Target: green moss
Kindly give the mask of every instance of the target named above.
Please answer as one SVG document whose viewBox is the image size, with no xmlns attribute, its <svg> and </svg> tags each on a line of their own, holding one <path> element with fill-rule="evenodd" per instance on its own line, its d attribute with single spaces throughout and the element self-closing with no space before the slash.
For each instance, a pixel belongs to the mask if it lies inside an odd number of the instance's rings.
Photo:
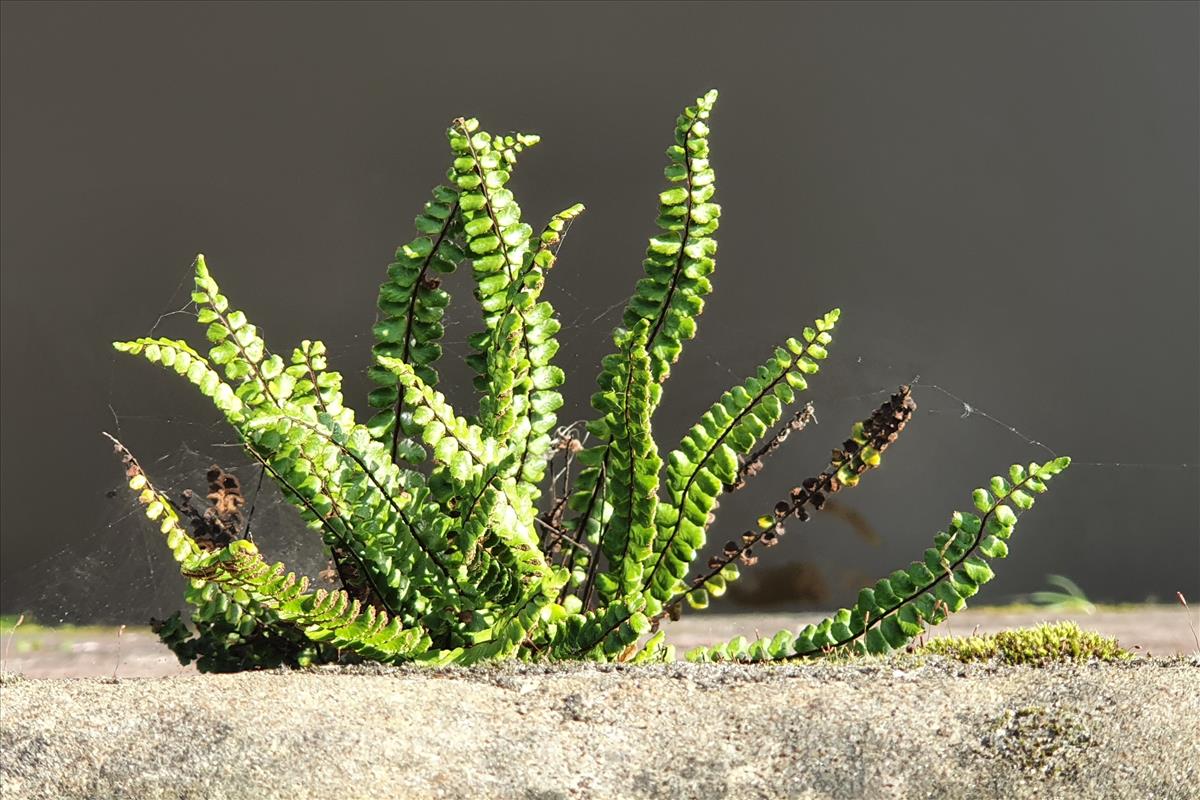
<svg viewBox="0 0 1200 800">
<path fill-rule="evenodd" d="M 1120 647 L 1116 639 L 1080 629 L 1075 622 L 1058 622 L 978 636 L 937 638 L 917 649 L 916 653 L 949 657 L 965 662 L 995 660 L 1008 664 L 1043 665 L 1053 662 L 1083 662 L 1094 660 L 1109 662 L 1131 659 L 1133 654 Z"/>
</svg>

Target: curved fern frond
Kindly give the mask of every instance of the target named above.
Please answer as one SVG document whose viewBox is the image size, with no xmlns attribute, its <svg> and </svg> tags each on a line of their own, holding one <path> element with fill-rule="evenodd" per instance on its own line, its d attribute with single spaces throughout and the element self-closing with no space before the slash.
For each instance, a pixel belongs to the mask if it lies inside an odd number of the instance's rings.
<svg viewBox="0 0 1200 800">
<path fill-rule="evenodd" d="M 254 413 L 210 365 L 207 360 L 184 342 L 166 339 L 144 338 L 128 342 L 118 342 L 113 345 L 118 351 L 142 356 L 149 361 L 172 369 L 192 383 L 222 411 L 244 440 L 246 436 L 246 413 Z M 350 526 L 340 515 L 332 513 L 340 501 L 318 480 L 307 480 L 314 467 L 303 455 L 300 461 L 287 461 L 287 465 L 302 464 L 296 468 L 295 485 L 274 469 L 271 473 L 280 483 L 286 497 L 298 507 L 306 521 L 324 529 L 326 544 L 343 558 L 351 553 L 347 544 L 351 539 Z M 364 598 L 371 594 L 371 588 L 361 584 L 356 587 Z M 251 453 L 267 467 L 266 457 L 252 448 Z M 303 393 L 302 381 L 296 384 Z M 297 490 L 296 485 L 302 486 L 305 491 Z"/>
<path fill-rule="evenodd" d="M 388 280 L 381 285 L 378 299 L 379 317 L 372 330 L 376 341 L 372 349 L 374 355 L 395 358 L 411 365 L 428 385 L 433 386 L 439 381 L 435 365 L 442 353 L 440 342 L 444 332 L 442 321 L 451 296 L 440 286 L 439 275 L 452 273 L 467 256 L 458 243 L 462 234 L 457 189 L 439 185 L 414 222 L 419 236 L 397 249 L 393 263 L 388 268 Z M 367 372 L 378 387 L 369 394 L 368 403 L 379 411 L 368 424 L 374 438 L 390 442 L 390 453 L 393 459 L 419 463 L 425 459 L 421 448 L 403 435 L 403 424 L 396 424 L 403 414 L 404 401 L 395 376 L 377 365 L 372 365 Z"/>
<path fill-rule="evenodd" d="M 444 466 L 453 484 L 451 488 L 457 500 L 457 547 L 468 565 L 474 564 L 473 575 L 488 574 L 493 568 L 491 551 L 485 548 L 481 551 L 476 547 L 489 531 L 511 554 L 516 577 L 531 576 L 544 581 L 549 570 L 530 522 L 535 512 L 526 492 L 522 492 L 513 479 L 504 477 L 506 465 L 514 459 L 479 427 L 456 415 L 443 396 L 424 384 L 408 365 L 383 356 L 381 364 L 396 374 L 406 389 L 406 400 L 413 409 L 413 421 L 420 429 L 425 442 L 432 447 L 436 461 Z M 483 561 L 475 563 L 478 555 Z"/>
<path fill-rule="evenodd" d="M 903 385 L 887 401 L 879 406 L 866 420 L 854 424 L 850 437 L 839 448 L 835 448 L 829 466 L 815 477 L 809 478 L 793 489 L 788 500 L 777 503 L 771 514 L 761 516 L 755 529 L 744 532 L 738 539 L 727 542 L 721 555 L 712 557 L 708 563 L 708 570 L 691 582 L 687 594 L 688 603 L 695 608 L 707 607 L 709 595 L 721 597 L 729 583 L 739 578 L 738 563 L 750 566 L 758 560 L 751 549 L 761 544 L 766 547 L 773 547 L 785 532 L 784 524 L 792 516 L 806 523 L 812 511 L 819 511 L 824 507 L 828 495 L 838 493 L 843 487 L 857 485 L 863 474 L 879 466 L 884 453 L 899 437 L 917 409 L 909 386 Z M 680 599 L 678 595 L 666 604 L 670 606 Z"/>
<path fill-rule="evenodd" d="M 695 336 L 697 318 L 703 308 L 703 299 L 712 289 L 707 277 L 715 268 L 716 241 L 710 236 L 717 229 L 720 207 L 710 201 L 715 191 L 715 176 L 708 162 L 707 121 L 718 96 L 714 89 L 686 108 L 676 121 L 675 142 L 667 151 L 669 162 L 664 174 L 674 186 L 659 194 L 658 235 L 651 238 L 643 265 L 646 276 L 638 282 L 624 312 L 623 323 L 631 331 L 641 322 L 647 326 L 647 352 L 654 381 L 661 383 L 682 351 L 683 342 Z M 599 544 L 600 529 L 609 504 L 605 498 L 608 463 L 608 445 L 602 441 L 587 458 L 595 462 L 583 471 L 568 507 L 580 515 L 567 522 L 577 538 L 593 548 Z M 605 357 L 597 382 L 602 388 L 612 384 L 623 365 L 620 357 Z M 584 583 L 591 558 L 580 551 L 571 552 L 572 584 Z M 660 398 L 652 399 L 652 412 Z M 613 339 L 622 338 L 619 330 Z"/>
<path fill-rule="evenodd" d="M 517 455 L 513 471 L 518 481 L 528 487 L 531 501 L 535 503 L 540 494 L 539 485 L 544 477 L 551 443 L 550 433 L 557 423 L 556 411 L 563 405 L 563 397 L 557 388 L 563 382 L 562 373 L 550 363 L 560 347 L 555 336 L 561 327 L 549 302 L 538 302 L 545 283 L 545 276 L 554 265 L 564 238 L 572 223 L 584 210 L 583 204 L 575 204 L 553 216 L 540 235 L 537 250 L 525 257 L 526 264 L 510 291 L 510 307 L 524 309 L 522 315 L 526 325 L 523 344 L 525 355 L 530 364 L 531 374 L 525 402 L 515 426 L 512 449 Z"/>
<path fill-rule="evenodd" d="M 289 365 L 281 357 L 269 352 L 255 325 L 250 323 L 243 311 L 230 309 L 228 298 L 221 293 L 201 254 L 196 257 L 194 302 L 201 305 L 197 320 L 206 327 L 206 336 L 214 345 L 208 353 L 212 363 L 223 367 L 226 377 L 243 403 L 242 420 L 226 417 L 244 434 L 245 424 L 261 413 L 283 412 L 312 415 L 315 407 L 320 407 L 341 426 L 354 426 L 354 412 L 344 406 L 340 390 L 341 376 L 335 372 L 328 372 L 324 345 L 306 340 L 293 353 Z"/>
<path fill-rule="evenodd" d="M 988 560 L 1007 556 L 1007 543 L 1017 522 L 1017 512 L 1031 509 L 1035 494 L 1046 492 L 1046 483 L 1068 467 L 1071 459 L 1062 456 L 1044 464 L 1030 463 L 1028 470 L 1013 464 L 1007 477 L 993 476 L 988 489 L 978 488 L 973 493 L 974 507 L 982 516 L 967 512 L 955 512 L 948 529 L 936 535 L 933 547 L 925 550 L 924 558 L 862 590 L 855 605 L 797 633 L 783 631 L 773 637 L 748 644 L 742 639 L 711 648 L 698 648 L 688 653 L 689 660 L 728 660 L 769 661 L 822 655 L 842 650 L 858 653 L 881 654 L 904 647 L 927 629 L 964 607 L 969 597 L 994 576 Z"/>
<path fill-rule="evenodd" d="M 267 404 L 281 409 L 294 388 L 295 380 L 285 372 L 285 366 L 281 357 L 269 353 L 255 325 L 249 322 L 244 312 L 230 308 L 228 298 L 222 294 L 207 267 L 203 254 L 198 254 L 195 263 L 195 286 L 191 299 L 199 306 L 198 321 L 206 326 L 206 336 L 213 346 L 208 353 L 212 363 L 223 367 L 226 379 L 231 383 L 236 393 L 248 407 L 253 408 Z"/>
<path fill-rule="evenodd" d="M 646 325 L 646 348 L 654 381 L 661 384 L 682 351 L 682 343 L 696 334 L 696 319 L 703 307 L 703 299 L 712 289 L 707 277 L 715 267 L 716 241 L 710 236 L 717 228 L 720 207 L 710 202 L 715 190 L 714 175 L 708 163 L 707 120 L 718 96 L 714 89 L 686 108 L 676 122 L 675 143 L 666 151 L 670 162 L 664 173 L 674 186 L 659 194 L 659 235 L 651 238 L 643 264 L 647 277 L 639 281 L 624 313 L 623 324 L 631 331 L 640 323 Z M 584 586 L 597 567 L 590 552 L 597 548 L 612 505 L 608 497 L 609 443 L 604 441 L 580 455 L 584 466 L 567 506 L 575 515 L 564 524 L 587 549 L 572 550 L 568 558 L 574 586 Z M 602 390 L 612 385 L 626 365 L 619 352 L 604 358 L 597 381 Z M 625 334 L 617 329 L 613 339 L 619 345 Z M 651 398 L 652 412 L 661 396 Z"/>
<path fill-rule="evenodd" d="M 652 625 L 645 612 L 645 598 L 638 595 L 632 595 L 593 610 L 569 615 L 552 626 L 548 626 L 547 635 L 552 657 L 556 659 L 571 659 L 580 658 L 599 661 L 615 660 L 634 646 L 639 639 L 651 631 Z"/>
<path fill-rule="evenodd" d="M 306 343 L 294 352 L 290 368 L 277 355 L 268 355 L 261 339 L 242 313 L 229 310 L 228 300 L 220 292 L 201 256 L 196 261 L 196 301 L 207 304 L 200 311 L 208 321 L 208 339 L 217 342 L 210 354 L 223 363 L 230 378 L 240 382 L 233 391 L 198 354 L 181 344 L 158 339 L 116 344 L 116 348 L 169 364 L 198 385 L 226 414 L 252 455 L 267 467 L 287 497 L 313 527 L 319 527 L 341 568 L 350 556 L 361 584 L 349 587 L 360 597 L 395 611 L 402 608 L 416 614 L 429 606 L 428 591 L 439 597 L 451 583 L 423 544 L 438 544 L 447 524 L 444 519 L 427 519 L 428 525 L 422 532 L 383 502 L 420 488 L 423 479 L 416 473 L 396 470 L 382 444 L 371 450 L 370 460 L 378 465 L 376 472 L 368 472 L 345 451 L 345 441 L 334 441 L 335 429 L 366 443 L 371 439 L 364 428 L 355 424 L 353 412 L 341 405 L 340 376 L 325 370 L 323 345 Z M 422 513 L 428 518 L 438 507 L 432 506 Z M 375 503 L 361 502 L 373 496 Z"/>
<path fill-rule="evenodd" d="M 662 465 L 651 431 L 651 410 L 662 389 L 653 379 L 647 352 L 648 325 L 640 322 L 633 332 L 627 334 L 622 355 L 626 371 L 615 375 L 611 386 L 603 387 L 592 399 L 593 406 L 606 412 L 601 422 L 608 442 L 608 473 L 610 480 L 606 493 L 611 509 L 602 528 L 600 547 L 609 564 L 607 570 L 597 575 L 598 558 L 592 562 L 589 576 L 594 576 L 602 602 L 638 592 L 642 582 L 644 565 L 650 555 L 655 533 L 654 520 L 658 501 L 659 473 Z M 582 594 L 583 606 L 588 605 L 591 586 L 585 585 Z"/>
<path fill-rule="evenodd" d="M 434 365 L 441 356 L 442 320 L 450 298 L 433 273 L 445 274 L 453 272 L 468 256 L 461 244 L 465 237 L 459 199 L 462 189 L 457 183 L 453 186 L 435 186 L 432 199 L 414 221 L 419 236 L 397 250 L 395 261 L 388 268 L 389 280 L 381 286 L 378 304 L 381 315 L 373 330 L 376 339 L 373 354 L 398 359 L 410 364 L 428 385 L 437 386 L 438 375 Z M 369 375 L 380 387 L 369 396 L 370 404 L 381 411 L 368 424 L 376 438 L 390 437 L 392 458 L 417 463 L 423 462 L 425 455 L 419 445 L 404 436 L 404 400 L 394 375 L 376 365 L 369 368 Z M 520 151 L 538 141 L 538 137 L 522 135 L 495 138 L 492 149 L 498 166 L 513 167 Z"/>
<path fill-rule="evenodd" d="M 183 341 L 160 338 L 141 338 L 136 340 L 112 343 L 115 350 L 144 357 L 147 361 L 172 369 L 199 389 L 226 417 L 235 426 L 244 421 L 246 410 L 244 403 L 205 358 Z"/>
<path fill-rule="evenodd" d="M 296 626 L 311 640 L 351 651 L 366 658 L 382 661 L 409 660 L 429 649 L 430 639 L 422 629 L 403 627 L 401 620 L 371 606 L 363 606 L 344 591 L 308 593 L 308 578 L 298 578 L 280 563 L 268 566 L 251 541 L 239 540 L 220 550 L 188 559 L 182 568 L 185 576 L 225 587 L 230 593 L 248 596 L 255 602 L 272 610 L 277 619 Z"/>
<path fill-rule="evenodd" d="M 466 360 L 479 374 L 475 385 L 482 392 L 478 420 L 488 434 L 505 440 L 515 424 L 517 415 L 515 396 L 532 367 L 520 352 L 526 326 L 521 310 L 509 306 L 510 289 L 522 272 L 533 230 L 521 218 L 521 211 L 512 194 L 505 186 L 510 177 L 509 164 L 502 152 L 503 140 L 479 130 L 477 120 L 458 119 L 447 133 L 455 158 L 449 176 L 461 190 L 460 205 L 466 242 L 476 283 L 476 294 L 484 313 L 485 331 L 470 340 L 477 351 Z"/>
<path fill-rule="evenodd" d="M 704 300 L 712 288 L 707 276 L 715 269 L 716 240 L 712 236 L 719 224 L 720 206 L 710 201 L 715 193 L 715 175 L 709 164 L 708 119 L 719 93 L 712 89 L 677 117 L 674 144 L 666 151 L 670 163 L 664 173 L 673 186 L 659 194 L 658 234 L 650 239 L 644 263 L 646 277 L 639 281 L 624 313 L 624 325 L 631 329 L 643 319 L 649 324 L 647 348 L 655 381 L 662 383 L 681 353 L 684 342 L 694 337 Z"/>
<path fill-rule="evenodd" d="M 352 414 L 348 417 L 341 389 L 342 377 L 340 373 L 328 369 L 325 344 L 320 341 L 303 340 L 299 347 L 293 349 L 289 365 L 285 370 L 296 382 L 289 402 L 292 408 L 300 410 L 307 409 L 309 416 L 316 420 L 318 414 L 323 414 L 344 424 L 352 419 Z"/>
<path fill-rule="evenodd" d="M 690 564 L 704 545 L 709 518 L 724 487 L 738 481 L 738 454 L 747 454 L 780 417 L 784 405 L 794 401 L 794 392 L 807 389 L 805 376 L 817 373 L 841 311 L 834 309 L 815 322 L 815 328 L 805 328 L 804 343 L 790 338 L 786 348 L 777 348 L 773 358 L 758 368 L 755 375 L 726 393 L 701 418 L 667 459 L 666 479 L 667 499 L 659 504 L 656 517 L 658 533 L 654 543 L 655 557 L 643 585 L 653 600 L 666 604 L 682 586 Z"/>
<path fill-rule="evenodd" d="M 436 663 L 450 663 L 469 665 L 484 661 L 511 657 L 530 639 L 537 627 L 553 617 L 552 604 L 565 580 L 565 571 L 557 574 L 548 574 L 541 580 L 533 581 L 520 598 L 501 614 L 495 623 L 473 635 L 471 643 L 459 650 L 435 657 Z"/>
<path fill-rule="evenodd" d="M 405 401 L 412 410 L 412 423 L 420 432 L 420 437 L 432 450 L 435 462 L 445 467 L 453 479 L 461 486 L 480 476 L 487 467 L 495 465 L 503 455 L 495 440 L 484 433 L 482 428 L 457 415 L 444 396 L 423 381 L 409 364 L 383 355 L 378 360 L 379 364 L 396 377 L 405 394 Z"/>
</svg>

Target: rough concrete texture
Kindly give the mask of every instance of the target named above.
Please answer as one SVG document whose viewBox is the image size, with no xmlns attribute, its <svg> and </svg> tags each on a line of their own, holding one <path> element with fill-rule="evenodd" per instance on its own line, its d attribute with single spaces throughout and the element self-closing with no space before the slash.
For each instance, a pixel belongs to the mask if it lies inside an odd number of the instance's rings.
<svg viewBox="0 0 1200 800">
<path fill-rule="evenodd" d="M 908 660 L 770 667 L 678 664 L 644 667 L 507 667 L 471 671 L 361 668 L 113 681 L 6 679 L 0 689 L 0 772 L 4 798 L 216 798 L 258 800 L 301 797 L 372 798 L 1125 798 L 1200 798 L 1200 669 L 1195 658 L 1035 669 Z"/>
</svg>

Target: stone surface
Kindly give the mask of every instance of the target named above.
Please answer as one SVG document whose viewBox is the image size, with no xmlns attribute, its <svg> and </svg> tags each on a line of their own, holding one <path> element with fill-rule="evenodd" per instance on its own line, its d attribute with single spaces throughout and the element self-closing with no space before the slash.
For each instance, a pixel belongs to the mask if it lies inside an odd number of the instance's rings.
<svg viewBox="0 0 1200 800">
<path fill-rule="evenodd" d="M 725 665 L 506 667 L 470 671 L 364 668 L 141 679 L 38 680 L 8 676 L 0 690 L 0 773 L 4 798 L 247 798 L 679 798 L 1149 798 L 1172 800 L 1200 797 L 1200 670 L 1194 657 L 1121 664 L 1017 668 L 906 659 L 776 667 Z"/>
</svg>

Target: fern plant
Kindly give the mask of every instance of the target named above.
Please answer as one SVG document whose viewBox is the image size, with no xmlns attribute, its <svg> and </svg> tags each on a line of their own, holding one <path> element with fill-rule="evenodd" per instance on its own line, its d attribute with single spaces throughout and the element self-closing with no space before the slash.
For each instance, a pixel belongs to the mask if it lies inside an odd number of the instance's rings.
<svg viewBox="0 0 1200 800">
<path fill-rule="evenodd" d="M 249 454 L 324 541 L 337 589 L 314 588 L 279 564 L 268 564 L 250 539 L 203 531 L 208 518 L 237 527 L 215 511 L 190 512 L 150 477 L 118 441 L 129 481 L 188 579 L 193 627 L 176 617 L 156 625 L 183 662 L 211 671 L 356 658 L 392 662 L 469 664 L 492 659 L 641 661 L 673 657 L 659 626 L 686 604 L 702 609 L 782 535 L 787 520 L 808 520 L 832 494 L 860 483 L 904 430 L 916 407 L 906 386 L 852 429 L 821 472 L 808 478 L 720 553 L 696 567 L 722 495 L 745 486 L 787 436 L 811 420 L 811 404 L 789 412 L 826 359 L 841 312 L 829 310 L 775 348 L 745 380 L 720 395 L 676 447 L 662 454 L 652 435 L 652 421 L 671 369 L 695 331 L 714 272 L 720 214 L 709 150 L 709 119 L 717 94 L 712 90 L 678 116 L 643 271 L 603 361 L 583 447 L 574 427 L 557 428 L 564 374 L 554 363 L 560 322 L 542 292 L 567 230 L 584 208 L 571 205 L 535 233 L 507 185 L 520 156 L 538 136 L 489 134 L 473 119 L 457 119 L 448 130 L 451 168 L 415 220 L 416 236 L 398 249 L 379 293 L 369 403 L 375 414 L 364 424 L 344 402 L 341 375 L 330 369 L 322 343 L 304 340 L 286 356 L 269 350 L 255 325 L 223 295 L 201 255 L 196 258 L 194 301 L 211 347 L 205 356 L 182 341 L 148 337 L 114 345 L 184 376 L 221 410 Z M 1004 557 L 1016 518 L 1069 462 L 1063 458 L 1013 469 L 974 493 L 972 511 L 957 512 L 921 560 L 882 579 L 821 624 L 750 643 L 741 639 L 689 653 L 695 659 L 783 660 L 841 652 L 882 653 L 901 647 L 963 605 L 993 574 L 988 560 Z M 444 313 L 451 299 L 438 276 L 470 267 L 482 318 L 467 360 L 476 373 L 477 406 L 453 405 L 437 388 Z"/>
</svg>

